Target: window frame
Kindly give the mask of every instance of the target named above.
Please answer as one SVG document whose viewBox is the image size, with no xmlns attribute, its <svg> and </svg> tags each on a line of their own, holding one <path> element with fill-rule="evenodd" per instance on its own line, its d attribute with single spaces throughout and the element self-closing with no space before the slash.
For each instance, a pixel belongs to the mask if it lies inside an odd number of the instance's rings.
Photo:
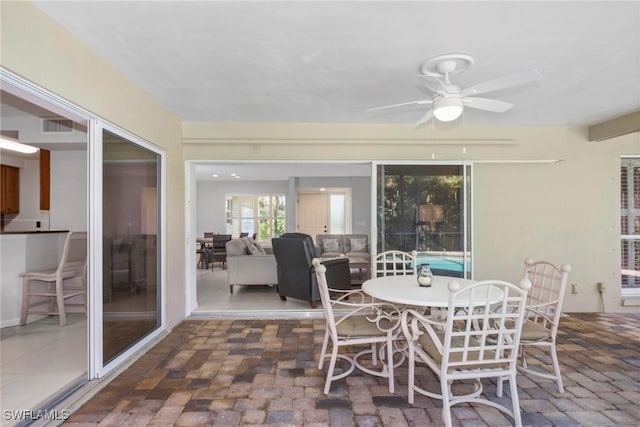
<svg viewBox="0 0 640 427">
<path fill-rule="evenodd" d="M 227 233 L 237 236 L 242 232 L 242 224 L 244 220 L 249 220 L 253 221 L 253 229 L 249 234 L 257 233 L 256 240 L 260 242 L 265 242 L 265 240 L 260 240 L 260 224 L 265 220 L 269 222 L 268 233 L 268 241 L 280 234 L 282 234 L 273 227 L 279 217 L 283 221 L 282 226 L 282 232 L 286 231 L 286 211 L 287 195 L 284 193 L 266 193 L 244 194 L 229 193 L 225 195 L 225 209 Z M 253 200 L 253 215 L 247 216 L 242 214 L 242 203 L 238 209 L 238 215 L 234 216 L 233 199 L 243 200 Z M 260 199 L 268 198 L 269 202 L 268 207 L 268 215 L 261 214 Z M 277 198 L 282 199 L 282 209 L 280 217 L 274 211 L 274 206 L 279 205 L 273 201 Z"/>
</svg>

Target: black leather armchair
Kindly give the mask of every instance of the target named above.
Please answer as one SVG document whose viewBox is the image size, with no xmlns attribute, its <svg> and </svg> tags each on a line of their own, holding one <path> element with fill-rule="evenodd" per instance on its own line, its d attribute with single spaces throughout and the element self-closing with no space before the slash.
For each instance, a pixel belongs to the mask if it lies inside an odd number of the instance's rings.
<svg viewBox="0 0 640 427">
<path fill-rule="evenodd" d="M 312 238 L 308 234 L 296 233 L 286 233 L 272 240 L 273 252 L 277 262 L 278 292 L 283 302 L 288 297 L 296 298 L 309 301 L 312 308 L 317 308 L 317 303 L 320 298 L 315 271 L 312 261 L 317 256 Z M 328 286 L 335 289 L 350 289 L 351 285 L 349 262 L 347 258 L 341 258 L 322 261 L 326 268 L 326 275 Z"/>
</svg>

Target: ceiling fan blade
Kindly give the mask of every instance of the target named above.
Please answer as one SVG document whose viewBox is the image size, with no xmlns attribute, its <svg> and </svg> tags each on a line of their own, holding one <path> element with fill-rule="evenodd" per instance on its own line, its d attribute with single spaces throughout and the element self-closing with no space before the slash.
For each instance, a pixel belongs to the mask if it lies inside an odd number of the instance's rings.
<svg viewBox="0 0 640 427">
<path fill-rule="evenodd" d="M 429 99 L 424 99 L 426 100 L 421 100 L 413 101 L 402 103 L 389 105 L 378 107 L 372 108 L 365 110 L 367 112 L 385 109 L 408 105 L 416 105 L 431 104 L 433 100 Z"/>
<path fill-rule="evenodd" d="M 462 91 L 461 96 L 463 97 L 485 93 L 516 86 L 540 80 L 542 76 L 536 69 L 511 74 L 491 80 L 483 82 L 467 88 Z"/>
<path fill-rule="evenodd" d="M 416 126 L 420 126 L 425 124 L 429 122 L 431 119 L 433 115 L 433 111 L 434 110 L 430 109 L 425 113 L 425 115 L 420 118 L 416 123 Z"/>
<path fill-rule="evenodd" d="M 498 113 L 502 113 L 508 110 L 514 106 L 514 104 L 498 100 L 492 99 L 472 97 L 467 97 L 463 99 L 464 105 L 468 107 Z"/>
</svg>

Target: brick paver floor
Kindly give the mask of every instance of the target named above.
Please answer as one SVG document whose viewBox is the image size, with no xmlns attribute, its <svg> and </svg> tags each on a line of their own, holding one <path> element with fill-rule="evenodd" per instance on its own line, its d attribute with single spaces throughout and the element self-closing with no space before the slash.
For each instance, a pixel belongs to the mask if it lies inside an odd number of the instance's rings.
<svg viewBox="0 0 640 427">
<path fill-rule="evenodd" d="M 316 368 L 324 330 L 324 321 L 317 319 L 300 320 L 185 320 L 166 337 L 76 411 L 64 424 L 71 426 L 257 426 L 419 426 L 442 425 L 440 402 L 417 394 L 415 404 L 409 405 L 406 398 L 406 367 L 396 369 L 396 394 L 389 394 L 385 379 L 357 373 L 333 383 L 329 396 L 322 394 L 325 372 Z M 518 381 L 523 423 L 529 426 L 640 426 L 640 314 L 614 314 L 580 313 L 561 318 L 558 348 L 566 392 L 560 394 L 552 381 L 519 374 Z M 454 426 L 511 426 L 511 418 L 490 407 L 462 404 L 453 408 Z M 495 400 L 495 383 L 486 381 L 483 393 Z M 541 353 L 529 363 L 536 364 L 549 358 Z M 421 381 L 437 383 L 425 370 Z M 508 386 L 504 398 L 509 402 Z"/>
</svg>

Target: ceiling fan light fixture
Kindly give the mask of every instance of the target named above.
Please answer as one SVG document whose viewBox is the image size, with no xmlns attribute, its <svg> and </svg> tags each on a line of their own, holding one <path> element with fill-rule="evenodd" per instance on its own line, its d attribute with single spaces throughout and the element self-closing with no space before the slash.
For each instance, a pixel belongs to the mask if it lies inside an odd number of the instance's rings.
<svg viewBox="0 0 640 427">
<path fill-rule="evenodd" d="M 458 98 L 440 98 L 434 103 L 433 113 L 436 119 L 443 122 L 447 122 L 456 120 L 462 114 L 463 108 L 463 103 L 462 99 Z"/>
<path fill-rule="evenodd" d="M 3 135 L 0 138 L 0 148 L 22 153 L 28 154 L 32 154 L 38 152 L 39 148 L 18 142 L 16 139 L 10 138 Z"/>
</svg>

